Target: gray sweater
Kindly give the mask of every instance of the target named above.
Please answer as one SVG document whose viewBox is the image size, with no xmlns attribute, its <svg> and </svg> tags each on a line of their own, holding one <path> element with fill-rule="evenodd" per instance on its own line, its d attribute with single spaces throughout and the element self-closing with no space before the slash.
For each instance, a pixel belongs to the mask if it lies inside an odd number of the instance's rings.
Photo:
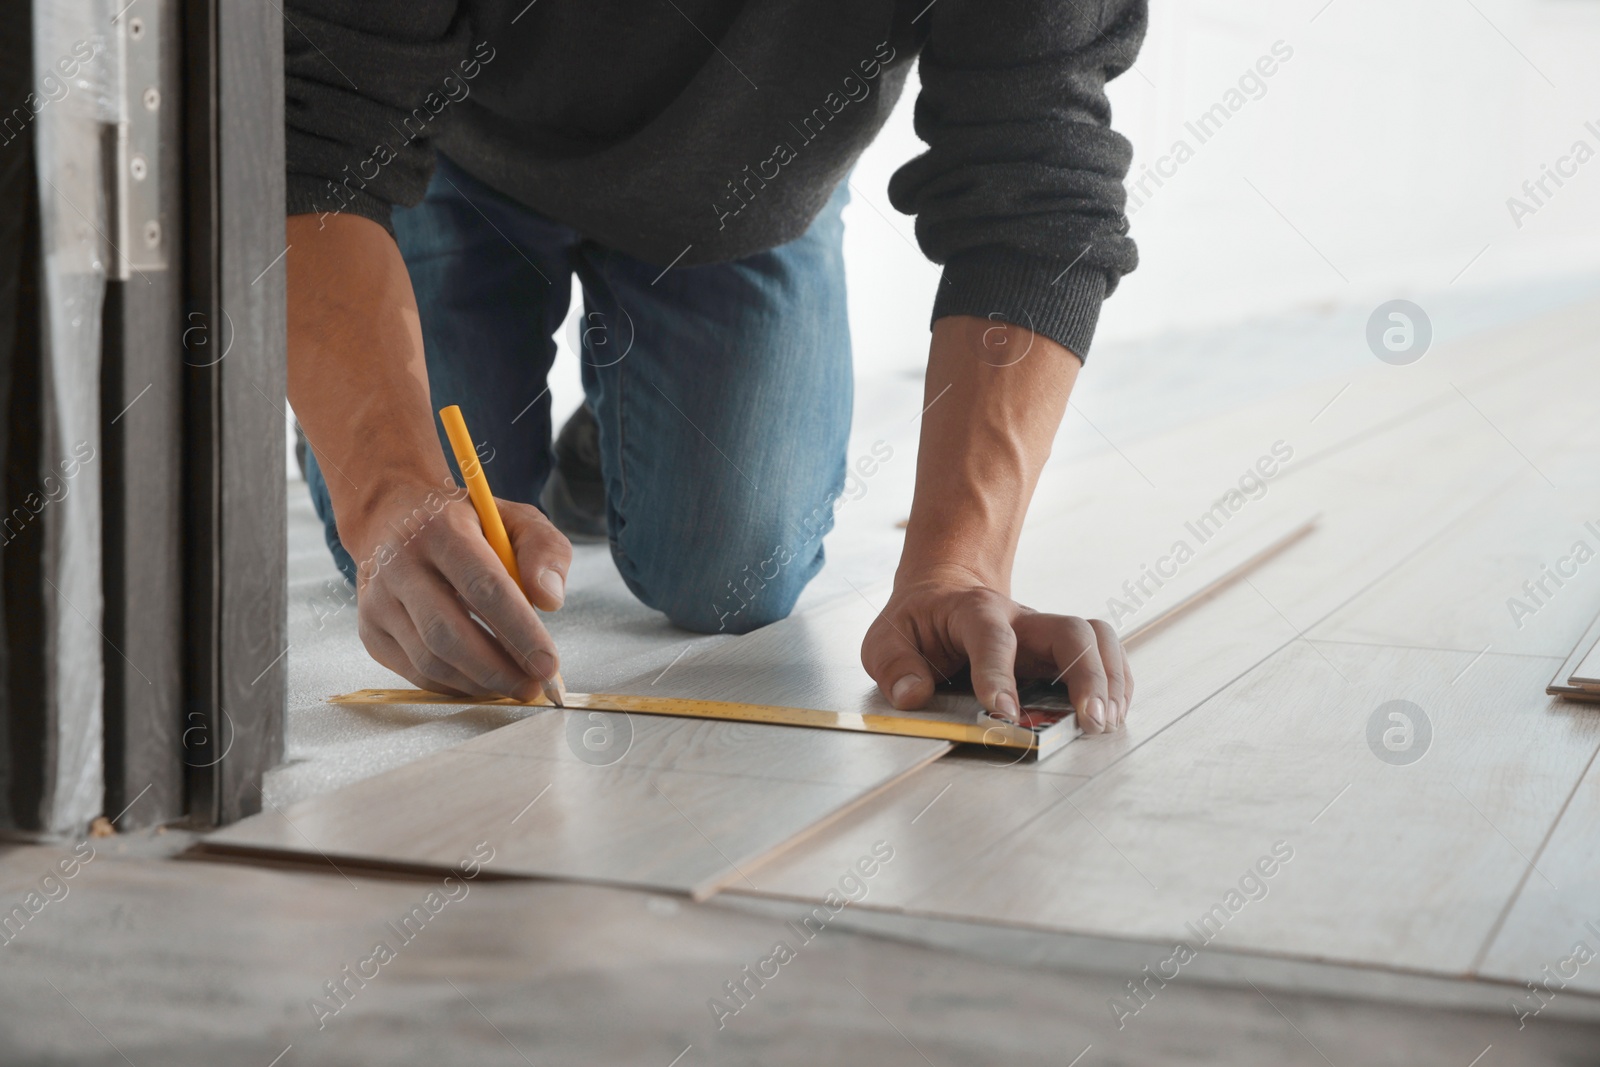
<svg viewBox="0 0 1600 1067">
<path fill-rule="evenodd" d="M 1146 23 L 1143 0 L 286 0 L 288 213 L 350 212 L 389 225 L 389 208 L 420 201 L 438 151 L 502 194 L 599 242 L 655 265 L 717 263 L 771 248 L 802 234 L 888 117 L 915 56 L 922 65 L 914 125 L 928 148 L 893 175 L 889 195 L 895 208 L 915 215 L 920 247 L 945 269 L 932 315 L 988 315 L 1045 333 L 1081 356 L 1088 350 L 1102 300 L 1137 260 L 1123 211 L 1130 146 L 1111 128 L 1104 83 L 1133 63 Z"/>
</svg>

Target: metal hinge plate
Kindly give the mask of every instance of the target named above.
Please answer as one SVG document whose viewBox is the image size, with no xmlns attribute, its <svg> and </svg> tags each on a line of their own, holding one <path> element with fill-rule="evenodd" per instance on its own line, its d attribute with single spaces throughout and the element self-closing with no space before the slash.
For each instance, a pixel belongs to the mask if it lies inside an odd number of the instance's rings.
<svg viewBox="0 0 1600 1067">
<path fill-rule="evenodd" d="M 136 14 L 128 13 L 116 18 L 116 45 L 120 53 L 121 93 L 121 118 L 116 127 L 111 204 L 116 247 L 110 258 L 113 279 L 127 280 L 133 272 L 166 269 L 170 241 L 161 219 L 161 191 L 163 176 L 160 110 L 169 105 L 160 92 L 162 2 L 150 0 Z"/>
</svg>

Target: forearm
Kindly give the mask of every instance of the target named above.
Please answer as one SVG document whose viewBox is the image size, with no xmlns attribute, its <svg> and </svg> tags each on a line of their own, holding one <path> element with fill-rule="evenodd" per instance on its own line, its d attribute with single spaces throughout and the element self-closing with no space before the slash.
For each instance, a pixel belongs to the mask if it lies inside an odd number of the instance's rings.
<svg viewBox="0 0 1600 1067">
<path fill-rule="evenodd" d="M 289 399 L 323 470 L 337 515 L 369 514 L 380 501 L 423 485 L 438 487 L 451 476 L 433 426 L 418 310 L 405 265 L 394 240 L 377 224 L 361 217 L 296 215 L 288 219 Z"/>
<path fill-rule="evenodd" d="M 914 500 L 896 584 L 962 572 L 986 586 L 1009 596 L 1011 571 L 1022 524 L 1081 364 L 1075 355 L 1049 338 L 1012 325 L 971 316 L 949 316 L 935 322 L 927 375 Z"/>
</svg>

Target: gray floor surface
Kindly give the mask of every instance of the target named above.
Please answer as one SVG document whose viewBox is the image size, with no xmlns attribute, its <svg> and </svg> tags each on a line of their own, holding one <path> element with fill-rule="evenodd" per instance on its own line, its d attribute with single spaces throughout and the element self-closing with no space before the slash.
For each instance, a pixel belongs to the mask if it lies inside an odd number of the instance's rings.
<svg viewBox="0 0 1600 1067">
<path fill-rule="evenodd" d="M 627 1064 L 680 1067 L 714 1064 L 1048 1064 L 1060 1067 L 1301 1064 L 1478 1067 L 1600 1064 L 1600 1030 L 1544 1016 L 1519 1025 L 1510 1010 L 1486 1015 L 1173 981 L 1119 1029 L 1108 1003 L 1132 976 L 1018 967 L 831 927 L 804 943 L 779 918 L 625 890 L 544 883 L 475 881 L 403 942 L 392 928 L 439 883 L 170 859 L 188 840 L 176 831 L 93 841 L 94 858 L 68 879 L 45 880 L 65 848 L 0 847 L 0 918 L 16 905 L 29 917 L 14 931 L 0 927 L 0 1065 L 62 1065 Z M 355 610 L 328 558 L 302 484 L 290 485 L 290 708 L 287 763 L 268 777 L 267 796 L 280 807 L 415 759 L 507 722 L 516 710 L 443 708 L 346 709 L 326 704 L 328 694 L 404 683 L 367 658 L 356 635 Z M 1310 310 L 1294 317 L 1096 351 L 1057 445 L 1058 460 L 1106 449 L 1268 394 L 1368 365 L 1364 311 Z M 891 574 L 910 497 L 920 383 L 860 361 L 853 455 L 882 439 L 896 452 L 859 499 L 840 509 L 826 567 L 801 604 L 816 604 Z M 707 639 L 678 632 L 627 594 L 602 545 L 577 550 L 567 606 L 550 618 L 571 688 L 596 691 L 662 669 Z M 1516 290 L 1425 299 L 1440 339 L 1501 325 L 1594 292 L 1595 278 L 1573 278 Z M 782 940 L 795 952 L 720 1028 L 710 1006 Z M 347 977 L 383 939 L 396 953 L 368 979 Z"/>
<path fill-rule="evenodd" d="M 638 1065 L 642 1067 L 851 1064 L 908 1067 L 991 1064 L 1109 1067 L 1324 1065 L 1382 1067 L 1575 1067 L 1600 1063 L 1600 1031 L 1547 1017 L 1530 1019 L 1521 1031 L 1510 1012 L 1479 1015 L 1171 981 L 1119 1029 L 1107 1003 L 1133 975 L 1079 974 L 1007 966 L 826 927 L 803 942 L 785 920 L 637 892 L 553 883 L 470 881 L 448 888 L 453 900 L 397 936 L 402 919 L 443 884 L 158 859 L 183 843 L 179 834 L 95 841 L 96 854 L 0 950 L 0 1065 L 18 1067 L 394 1065 Z M 0 851 L 0 904 L 8 908 L 36 888 L 66 849 L 26 847 Z M 794 953 L 737 1002 L 726 990 L 771 955 L 782 940 Z M 387 962 L 369 963 L 380 940 L 394 952 Z"/>
</svg>

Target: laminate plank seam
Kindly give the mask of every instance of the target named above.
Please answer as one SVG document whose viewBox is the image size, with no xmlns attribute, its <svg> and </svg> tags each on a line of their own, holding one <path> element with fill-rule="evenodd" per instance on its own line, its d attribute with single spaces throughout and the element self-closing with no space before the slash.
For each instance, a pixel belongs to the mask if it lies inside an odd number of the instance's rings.
<svg viewBox="0 0 1600 1067">
<path fill-rule="evenodd" d="M 693 820 L 661 789 L 656 781 L 652 780 L 650 785 L 662 798 L 666 800 L 691 828 L 717 852 L 728 866 L 742 878 L 753 889 L 757 888 L 745 873 Z M 716 891 L 716 883 L 708 886 L 704 884 L 691 890 L 691 898 L 698 901 L 704 899 Z"/>
<path fill-rule="evenodd" d="M 1121 635 L 1120 639 L 1125 648 L 1130 648 L 1157 632 L 1215 599 L 1241 581 L 1250 584 L 1247 576 L 1314 532 L 1323 515 L 1318 511 L 1290 532 L 1279 537 L 1276 541 L 1257 551 L 1189 596 Z M 1052 682 L 1058 682 L 1072 666 L 1068 666 Z"/>
<path fill-rule="evenodd" d="M 308 837 L 277 805 L 266 799 L 263 792 L 262 799 L 284 820 L 285 824 L 289 826 L 334 870 L 354 889 L 360 889 L 342 868 L 334 861 L 330 855 Z"/>
<path fill-rule="evenodd" d="M 953 750 L 955 746 L 947 743 L 945 749 L 931 754 L 921 762 L 885 779 L 876 786 L 859 794 L 790 836 L 769 846 L 766 851 L 747 859 L 746 864 L 757 873 L 765 865 L 775 860 L 791 849 L 833 825 L 848 815 L 929 766 Z M 721 879 L 712 881 L 701 887 L 705 896 L 692 896 L 696 902 L 702 902 L 725 889 L 733 878 L 725 873 Z M 746 880 L 758 895 L 763 893 L 747 876 Z"/>
<path fill-rule="evenodd" d="M 1414 549 L 1310 624 L 1307 631 L 1319 625 L 1382 582 L 1464 521 L 1485 501 L 1507 490 L 1511 483 L 1523 477 L 1520 467 L 1516 474 L 1464 508 Z M 1092 781 L 1120 763 L 1272 659 L 1296 642 L 1308 639 L 1297 636 L 1286 640 L 1150 735 L 1087 777 Z M 972 863 L 977 864 L 1012 836 L 1027 828 L 1033 822 L 1057 811 L 1064 801 L 1056 801 L 997 837 L 972 858 Z M 950 872 L 921 891 L 925 894 L 959 872 Z M 1559 814 L 1550 827 L 1551 832 L 1559 819 Z"/>
<path fill-rule="evenodd" d="M 1491 829 L 1528 864 L 1529 868 L 1540 875 L 1551 888 L 1559 891 L 1559 887 L 1537 867 L 1536 862 L 1523 853 L 1497 825 L 1452 781 L 1451 786 L 1468 804 Z M 1559 822 L 1561 812 L 1558 812 L 1555 822 Z M 1565 801 L 1561 810 L 1564 812 L 1566 806 Z M 1583 779 L 1580 774 L 1579 783 Z M 1552 830 L 1556 823 L 1552 822 Z"/>
<path fill-rule="evenodd" d="M 1308 822 L 1313 825 L 1337 803 L 1354 784 L 1354 781 L 1348 783 Z"/>
<path fill-rule="evenodd" d="M 1323 460 L 1343 452 L 1371 437 L 1379 436 L 1417 419 L 1434 408 L 1442 407 L 1450 398 L 1449 393 L 1440 393 L 1413 406 L 1381 422 L 1362 428 L 1281 470 L 1277 478 L 1282 479 L 1312 467 Z M 1040 519 L 1047 522 L 1072 513 L 1076 506 L 1069 504 L 1059 510 L 1042 513 Z M 1175 433 L 1168 435 L 1158 435 L 1154 440 L 1162 440 L 1167 436 L 1179 436 Z"/>
<path fill-rule="evenodd" d="M 1487 934 L 1483 943 L 1468 967 L 1468 973 L 1478 977 L 1488 955 L 1525 888 L 1538 860 L 1544 853 L 1576 795 L 1595 766 L 1600 753 L 1600 741 L 1596 746 L 1582 774 L 1578 775 L 1560 810 L 1552 821 L 1534 855 Z"/>
</svg>

